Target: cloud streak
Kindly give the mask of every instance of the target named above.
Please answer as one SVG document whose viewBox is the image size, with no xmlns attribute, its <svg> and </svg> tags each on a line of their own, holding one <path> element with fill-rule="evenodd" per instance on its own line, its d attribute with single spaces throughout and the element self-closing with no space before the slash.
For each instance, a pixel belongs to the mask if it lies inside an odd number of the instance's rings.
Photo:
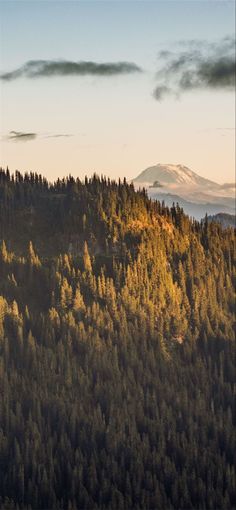
<svg viewBox="0 0 236 510">
<path fill-rule="evenodd" d="M 47 135 L 43 138 L 63 138 L 61 137 L 66 138 L 74 136 L 71 134 L 53 134 L 51 135 Z"/>
<path fill-rule="evenodd" d="M 235 40 L 231 37 L 227 37 L 216 43 L 209 43 L 205 41 L 183 41 L 179 43 L 179 51 L 175 52 L 169 51 L 163 51 L 159 53 L 158 58 L 164 63 L 159 69 L 157 75 L 157 84 L 153 94 L 158 101 L 169 95 L 173 95 L 177 97 L 188 91 L 200 89 L 223 90 L 234 90 L 235 86 Z"/>
<path fill-rule="evenodd" d="M 9 133 L 5 138 L 6 140 L 16 142 L 25 142 L 34 140 L 37 138 L 65 138 L 73 136 L 72 134 L 58 134 L 40 135 L 36 133 L 32 132 L 28 132 L 16 131 L 13 130 L 9 132 Z"/>
<path fill-rule="evenodd" d="M 27 62 L 22 66 L 12 71 L 4 73 L 0 75 L 1 80 L 6 81 L 12 81 L 22 77 L 27 78 L 38 78 L 42 77 L 46 78 L 64 76 L 79 76 L 94 75 L 100 77 L 108 77 L 112 76 L 136 73 L 142 72 L 142 69 L 134 63 L 130 62 L 98 63 L 90 61 L 80 61 L 78 62 L 62 60 L 32 60 Z"/>
<path fill-rule="evenodd" d="M 10 131 L 9 135 L 6 138 L 7 140 L 17 142 L 25 142 L 30 141 L 36 139 L 37 135 L 36 133 L 30 132 L 24 132 L 14 131 Z"/>
</svg>

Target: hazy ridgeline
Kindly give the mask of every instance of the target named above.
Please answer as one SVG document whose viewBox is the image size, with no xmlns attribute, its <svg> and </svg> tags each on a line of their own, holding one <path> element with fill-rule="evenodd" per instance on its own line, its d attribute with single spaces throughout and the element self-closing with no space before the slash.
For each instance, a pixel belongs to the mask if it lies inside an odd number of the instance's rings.
<svg viewBox="0 0 236 510">
<path fill-rule="evenodd" d="M 233 385 L 235 381 L 234 312 L 235 293 L 234 230 L 206 220 L 201 223 L 190 220 L 178 206 L 169 208 L 148 198 L 145 191 L 135 192 L 133 186 L 94 177 L 82 183 L 71 178 L 50 184 L 38 174 L 14 175 L 0 171 L 0 387 L 2 392 L 0 411 L 0 509 L 9 509 L 88 509 L 135 510 L 194 509 L 231 510 L 234 506 L 235 477 L 234 464 L 234 428 Z"/>
</svg>

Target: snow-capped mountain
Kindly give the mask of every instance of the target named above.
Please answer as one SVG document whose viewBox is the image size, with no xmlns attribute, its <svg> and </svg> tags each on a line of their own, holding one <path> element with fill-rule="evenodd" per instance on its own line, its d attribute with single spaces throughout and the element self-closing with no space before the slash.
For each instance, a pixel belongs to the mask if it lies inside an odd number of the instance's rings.
<svg viewBox="0 0 236 510">
<path fill-rule="evenodd" d="M 140 173 L 133 181 L 135 183 L 146 183 L 153 184 L 156 180 L 163 186 L 171 184 L 181 184 L 203 186 L 213 186 L 218 187 L 217 183 L 204 178 L 200 176 L 191 170 L 187 167 L 182 165 L 166 164 L 157 164 L 157 165 L 149 167 Z"/>
<path fill-rule="evenodd" d="M 135 188 L 146 187 L 150 198 L 165 201 L 166 205 L 171 206 L 173 202 L 178 202 L 187 214 L 200 220 L 206 213 L 213 215 L 219 213 L 235 214 L 235 185 L 231 183 L 222 185 L 200 176 L 184 165 L 164 164 L 157 164 L 157 165 L 149 167 L 140 173 L 133 181 Z"/>
</svg>

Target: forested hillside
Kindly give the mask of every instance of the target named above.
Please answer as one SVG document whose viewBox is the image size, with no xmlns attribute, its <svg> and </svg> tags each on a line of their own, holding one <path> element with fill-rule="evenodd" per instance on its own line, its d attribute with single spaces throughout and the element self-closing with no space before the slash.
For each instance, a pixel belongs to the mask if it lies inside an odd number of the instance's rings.
<svg viewBox="0 0 236 510">
<path fill-rule="evenodd" d="M 212 221 L 220 223 L 223 227 L 231 227 L 235 228 L 236 224 L 236 216 L 234 215 L 227 214 L 223 213 L 218 213 L 218 214 L 211 216 L 208 217 L 208 221 Z"/>
<path fill-rule="evenodd" d="M 0 378 L 1 397 L 0 418 L 0 509 L 115 510 L 234 509 L 235 483 L 234 458 L 235 395 L 234 294 L 235 283 L 234 230 L 206 220 L 200 223 L 190 220 L 178 206 L 169 208 L 148 198 L 145 191 L 135 192 L 132 185 L 94 176 L 83 183 L 70 177 L 51 184 L 37 174 L 13 175 L 3 169 L 0 173 Z"/>
</svg>

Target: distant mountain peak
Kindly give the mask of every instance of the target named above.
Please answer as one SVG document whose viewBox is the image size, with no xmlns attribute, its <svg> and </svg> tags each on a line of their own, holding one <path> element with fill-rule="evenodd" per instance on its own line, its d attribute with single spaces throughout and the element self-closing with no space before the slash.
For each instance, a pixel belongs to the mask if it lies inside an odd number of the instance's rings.
<svg viewBox="0 0 236 510">
<path fill-rule="evenodd" d="M 149 167 L 140 173 L 133 181 L 134 182 L 147 183 L 152 184 L 156 181 L 159 181 L 161 185 L 170 184 L 202 185 L 210 185 L 219 186 L 214 182 L 204 178 L 200 176 L 187 167 L 183 165 L 179 164 L 165 164 L 157 163 L 159 164 Z"/>
</svg>

